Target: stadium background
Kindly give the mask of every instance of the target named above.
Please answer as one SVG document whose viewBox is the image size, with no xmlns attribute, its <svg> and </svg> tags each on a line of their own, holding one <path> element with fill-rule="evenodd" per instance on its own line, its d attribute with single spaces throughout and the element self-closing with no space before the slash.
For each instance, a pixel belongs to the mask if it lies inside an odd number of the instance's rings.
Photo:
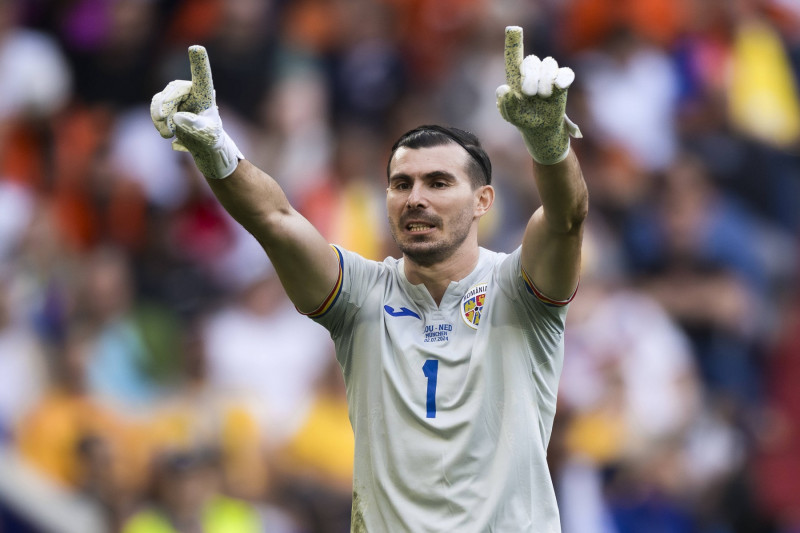
<svg viewBox="0 0 800 533">
<path fill-rule="evenodd" d="M 352 442 L 340 377 L 325 330 L 298 315 L 286 300 L 258 246 L 222 212 L 186 154 L 174 152 L 149 123 L 149 99 L 170 80 L 188 77 L 187 45 L 204 44 L 209 51 L 222 118 L 246 156 L 278 179 L 294 204 L 333 241 L 377 260 L 396 252 L 387 234 L 383 203 L 386 155 L 395 136 L 420 123 L 447 123 L 478 133 L 493 161 L 499 200 L 482 225 L 482 244 L 505 252 L 516 246 L 527 218 L 538 204 L 527 154 L 516 131 L 495 112 L 494 88 L 503 82 L 503 27 L 522 25 L 527 53 L 552 56 L 577 70 L 567 109 L 586 137 L 574 143 L 592 196 L 581 288 L 570 312 L 559 409 L 549 453 L 565 533 L 797 533 L 800 529 L 800 324 L 797 285 L 800 208 L 800 5 L 787 0 L 0 0 L 0 531 L 116 531 L 148 502 L 192 508 L 195 494 L 214 491 L 248 501 L 238 518 L 257 513 L 265 531 L 280 533 L 348 531 Z"/>
</svg>

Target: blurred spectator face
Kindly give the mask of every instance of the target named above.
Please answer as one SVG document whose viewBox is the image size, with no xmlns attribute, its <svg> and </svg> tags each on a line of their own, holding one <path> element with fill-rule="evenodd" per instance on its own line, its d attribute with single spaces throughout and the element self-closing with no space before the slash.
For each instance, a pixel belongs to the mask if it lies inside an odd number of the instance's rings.
<svg viewBox="0 0 800 533">
<path fill-rule="evenodd" d="M 55 379 L 67 392 L 79 394 L 86 390 L 87 378 L 87 367 L 90 350 L 90 338 L 89 333 L 82 325 L 71 330 L 56 364 L 56 373 Z"/>
<path fill-rule="evenodd" d="M 263 16 L 266 14 L 270 3 L 262 0 L 229 0 L 224 3 L 224 16 L 227 22 L 231 24 L 251 24 L 263 20 Z"/>
<path fill-rule="evenodd" d="M 370 0 L 346 0 L 335 2 L 337 13 L 336 20 L 341 26 L 341 39 L 345 45 L 352 46 L 360 42 L 375 40 L 380 41 L 387 40 L 395 32 L 392 23 L 392 12 L 383 5 Z M 450 20 L 453 13 L 449 13 L 444 19 Z"/>
<path fill-rule="evenodd" d="M 182 340 L 182 352 L 185 375 L 190 380 L 200 382 L 205 381 L 208 373 L 208 364 L 206 350 L 203 338 L 199 331 L 195 328 L 187 328 L 184 336 Z"/>
<path fill-rule="evenodd" d="M 665 227 L 671 248 L 675 254 L 690 254 L 702 241 L 709 199 L 709 190 L 704 168 L 700 162 L 689 158 L 682 158 L 668 169 L 665 178 L 665 188 L 663 200 L 665 209 L 664 216 Z"/>
<path fill-rule="evenodd" d="M 83 466 L 82 479 L 80 484 L 85 491 L 99 498 L 114 498 L 120 489 L 114 476 L 114 462 L 113 453 L 109 444 L 103 437 L 92 435 L 87 435 L 78 443 L 78 450 Z"/>
<path fill-rule="evenodd" d="M 113 29 L 110 33 L 111 43 L 108 43 L 115 49 L 119 49 L 131 47 L 138 48 L 145 43 L 150 35 L 151 29 L 155 27 L 154 21 L 153 2 L 138 0 L 117 0 L 113 5 L 111 13 L 111 25 Z"/>
<path fill-rule="evenodd" d="M 274 122 L 279 129 L 287 135 L 312 128 L 324 126 L 319 122 L 328 115 L 328 106 L 325 81 L 322 77 L 310 72 L 302 72 L 285 78 L 275 87 L 273 95 L 269 102 L 269 114 L 274 118 Z"/>
<path fill-rule="evenodd" d="M 187 520 L 197 517 L 201 514 L 203 507 L 219 490 L 219 476 L 216 460 L 209 452 L 203 451 L 176 452 L 162 460 L 156 475 L 157 493 L 160 500 L 172 515 Z"/>
<path fill-rule="evenodd" d="M 263 38 L 264 29 L 271 2 L 264 0 L 226 0 L 223 4 L 222 22 L 219 34 L 227 45 L 233 49 L 246 48 Z"/>
<path fill-rule="evenodd" d="M 97 252 L 89 259 L 84 272 L 85 280 L 84 292 L 82 296 L 84 305 L 93 319 L 103 321 L 113 319 L 126 311 L 130 305 L 132 290 L 132 282 L 125 258 L 121 253 L 115 250 L 105 249 Z"/>
</svg>

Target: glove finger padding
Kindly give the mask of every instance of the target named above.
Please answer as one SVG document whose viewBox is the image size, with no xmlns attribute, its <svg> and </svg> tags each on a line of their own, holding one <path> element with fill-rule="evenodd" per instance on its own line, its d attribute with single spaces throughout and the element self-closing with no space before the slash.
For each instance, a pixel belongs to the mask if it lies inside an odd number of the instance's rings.
<svg viewBox="0 0 800 533">
<path fill-rule="evenodd" d="M 192 81 L 190 92 L 188 97 L 180 107 L 180 111 L 187 111 L 193 113 L 200 113 L 205 110 L 216 106 L 215 93 L 213 86 L 213 81 L 210 64 L 207 52 L 204 47 L 198 45 L 194 45 L 188 48 Z"/>
<path fill-rule="evenodd" d="M 176 134 L 172 115 L 179 111 L 185 111 L 193 113 L 199 113 L 216 105 L 210 66 L 206 49 L 201 46 L 196 45 L 189 48 L 189 53 L 192 81 L 180 80 L 172 81 L 160 92 L 155 95 L 151 101 L 150 111 L 152 121 L 162 137 L 169 138 Z M 177 149 L 184 149 L 179 142 L 174 142 L 173 146 Z"/>
<path fill-rule="evenodd" d="M 233 141 L 224 130 L 215 100 L 211 71 L 207 53 L 204 47 L 195 45 L 189 48 L 192 82 L 181 80 L 171 82 L 164 90 L 154 96 L 151 102 L 151 117 L 156 128 L 164 138 L 176 137 L 172 144 L 173 149 L 190 152 L 198 168 L 206 178 L 221 179 L 228 177 L 236 169 L 239 159 L 245 159 Z"/>
<path fill-rule="evenodd" d="M 567 91 L 556 86 L 552 87 L 552 95 L 548 98 L 543 98 L 537 95 L 531 96 L 516 94 L 505 84 L 497 89 L 497 107 L 504 120 L 516 126 L 520 131 L 530 154 L 537 162 L 544 164 L 554 164 L 564 159 L 568 153 L 570 144 L 569 139 L 570 135 L 578 138 L 582 136 L 578 127 L 566 117 L 564 110 L 566 105 Z"/>
<path fill-rule="evenodd" d="M 538 86 L 538 95 L 543 98 L 548 98 L 552 95 L 554 83 L 558 72 L 558 66 L 555 60 L 550 57 L 547 57 L 542 61 Z"/>
<path fill-rule="evenodd" d="M 160 135 L 165 138 L 169 138 L 175 135 L 175 127 L 173 121 L 173 116 L 180 106 L 189 96 L 191 89 L 191 82 L 183 80 L 176 80 L 171 82 L 160 92 L 153 96 L 150 107 L 151 118 Z"/>
<path fill-rule="evenodd" d="M 521 93 L 525 95 L 534 95 L 538 93 L 539 87 L 539 80 L 541 68 L 541 62 L 537 56 L 533 55 L 528 55 L 523 61 L 520 68 L 521 80 Z"/>
<path fill-rule="evenodd" d="M 561 67 L 558 71 L 558 73 L 555 79 L 555 84 L 558 88 L 563 89 L 569 88 L 574 81 L 575 77 L 575 73 L 571 68 L 567 67 Z"/>
<path fill-rule="evenodd" d="M 505 28 L 505 40 L 504 57 L 505 65 L 506 83 L 514 92 L 519 92 L 521 87 L 520 68 L 524 58 L 523 47 L 523 31 L 521 27 L 517 26 L 510 26 Z"/>
<path fill-rule="evenodd" d="M 506 30 L 505 53 L 506 76 L 507 84 L 499 86 L 496 93 L 498 110 L 503 118 L 518 128 L 532 157 L 538 162 L 544 164 L 554 164 L 564 159 L 569 152 L 570 135 L 580 137 L 580 129 L 565 116 L 567 90 L 574 80 L 574 72 L 568 68 L 560 68 L 555 60 L 550 56 L 541 61 L 537 56 L 532 55 L 522 58 L 522 28 L 509 26 Z"/>
<path fill-rule="evenodd" d="M 509 89 L 503 90 L 506 86 L 500 86 L 497 91 L 497 105 L 503 118 L 521 130 L 532 130 L 537 129 L 547 130 L 542 133 L 553 133 L 560 129 L 564 121 L 564 111 L 567 93 L 564 89 L 553 88 L 551 96 L 546 99 L 536 96 L 518 95 Z"/>
</svg>

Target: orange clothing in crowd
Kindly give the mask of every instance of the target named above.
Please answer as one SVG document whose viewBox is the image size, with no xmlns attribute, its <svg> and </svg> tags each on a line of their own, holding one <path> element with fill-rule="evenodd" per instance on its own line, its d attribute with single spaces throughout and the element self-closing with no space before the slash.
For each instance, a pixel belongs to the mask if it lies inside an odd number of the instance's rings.
<svg viewBox="0 0 800 533">
<path fill-rule="evenodd" d="M 21 422 L 16 431 L 17 446 L 22 456 L 41 472 L 66 485 L 76 487 L 84 483 L 88 467 L 81 458 L 80 445 L 87 438 L 100 439 L 106 444 L 109 453 L 113 479 L 122 487 L 138 487 L 143 483 L 148 458 L 145 434 L 132 425 L 121 420 L 118 416 L 87 397 L 54 392 L 45 396 L 42 400 Z"/>
<path fill-rule="evenodd" d="M 302 427 L 294 436 L 283 451 L 281 459 L 284 466 L 295 472 L 300 472 L 335 487 L 350 487 L 352 483 L 354 456 L 354 437 L 349 421 L 346 399 L 322 393 L 313 404 Z"/>
<path fill-rule="evenodd" d="M 263 495 L 269 481 L 265 454 L 262 448 L 263 434 L 256 418 L 244 402 L 207 395 L 199 394 L 185 397 L 167 403 L 153 415 L 149 423 L 150 432 L 156 449 L 191 449 L 210 447 L 219 449 L 222 454 L 222 471 L 226 489 L 236 497 L 257 499 Z"/>
<path fill-rule="evenodd" d="M 633 29 L 638 35 L 658 45 L 668 46 L 676 39 L 686 26 L 688 7 L 685 0 L 575 0 L 570 2 L 563 19 L 565 28 L 563 45 L 573 52 L 600 46 L 613 31 L 621 27 Z"/>
</svg>

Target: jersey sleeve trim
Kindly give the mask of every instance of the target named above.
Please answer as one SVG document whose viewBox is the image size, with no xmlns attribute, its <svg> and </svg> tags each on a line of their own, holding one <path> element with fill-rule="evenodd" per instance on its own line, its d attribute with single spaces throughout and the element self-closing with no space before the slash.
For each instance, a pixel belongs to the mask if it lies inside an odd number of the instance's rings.
<svg viewBox="0 0 800 533">
<path fill-rule="evenodd" d="M 337 280 L 331 292 L 320 306 L 316 310 L 306 313 L 300 313 L 313 319 L 319 318 L 326 314 L 333 306 L 341 293 L 343 281 L 343 256 L 340 250 L 336 246 L 332 245 L 331 246 L 337 254 L 339 260 L 338 263 L 339 270 Z"/>
<path fill-rule="evenodd" d="M 548 297 L 538 290 L 535 286 L 524 268 L 521 268 L 522 275 L 527 291 L 536 297 L 545 304 L 552 307 L 562 307 L 570 303 L 576 295 L 578 289 L 577 285 L 571 296 L 565 300 L 556 300 Z"/>
</svg>

